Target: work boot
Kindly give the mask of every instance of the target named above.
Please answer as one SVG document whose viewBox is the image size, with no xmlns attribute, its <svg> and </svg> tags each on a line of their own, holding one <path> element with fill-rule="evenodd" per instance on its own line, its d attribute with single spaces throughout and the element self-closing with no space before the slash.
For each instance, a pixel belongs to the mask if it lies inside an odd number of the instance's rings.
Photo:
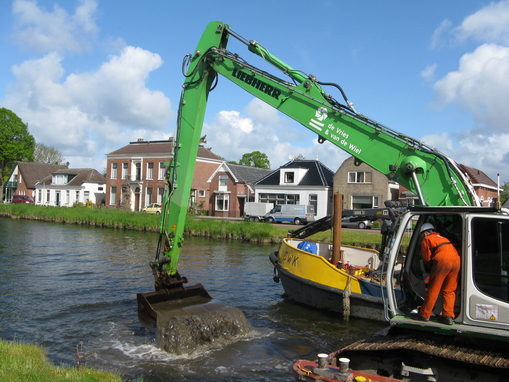
<svg viewBox="0 0 509 382">
<path fill-rule="evenodd" d="M 442 316 L 442 315 L 438 317 L 438 322 L 439 322 L 446 325 L 453 325 L 453 318 L 448 316 Z"/>
<path fill-rule="evenodd" d="M 413 314 L 412 316 L 411 314 L 412 319 L 420 321 L 427 322 L 429 321 L 429 318 L 424 317 L 419 314 Z"/>
</svg>

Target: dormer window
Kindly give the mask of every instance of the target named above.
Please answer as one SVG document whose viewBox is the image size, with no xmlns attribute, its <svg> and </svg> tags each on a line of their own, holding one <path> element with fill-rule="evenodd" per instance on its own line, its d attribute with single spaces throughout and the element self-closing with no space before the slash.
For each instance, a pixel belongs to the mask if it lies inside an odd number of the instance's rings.
<svg viewBox="0 0 509 382">
<path fill-rule="evenodd" d="M 284 182 L 287 183 L 294 183 L 295 179 L 295 174 L 292 170 L 292 172 L 285 172 L 284 177 Z"/>
<path fill-rule="evenodd" d="M 55 174 L 57 175 L 53 175 L 53 179 L 52 183 L 54 184 L 63 185 L 67 183 L 67 174 Z"/>
</svg>

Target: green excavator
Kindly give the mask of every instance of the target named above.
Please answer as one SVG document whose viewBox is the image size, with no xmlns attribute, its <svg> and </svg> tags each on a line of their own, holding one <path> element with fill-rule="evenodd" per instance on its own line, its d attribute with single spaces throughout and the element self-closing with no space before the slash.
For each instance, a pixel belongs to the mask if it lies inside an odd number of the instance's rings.
<svg viewBox="0 0 509 382">
<path fill-rule="evenodd" d="M 222 22 L 211 22 L 206 28 L 194 52 L 185 56 L 183 66 L 185 79 L 179 104 L 174 150 L 167 174 L 167 184 L 161 217 L 159 241 L 155 259 L 151 264 L 155 278 L 155 292 L 138 294 L 139 318 L 144 325 L 154 327 L 164 315 L 178 315 L 181 308 L 193 307 L 191 315 L 226 310 L 229 306 L 214 301 L 201 284 L 187 286 L 187 280 L 177 270 L 194 170 L 208 97 L 216 85 L 220 75 L 293 119 L 317 134 L 319 143 L 330 142 L 355 157 L 357 163 L 365 163 L 417 194 L 419 209 L 407 214 L 398 214 L 398 220 L 386 231 L 391 235 L 382 254 L 390 277 L 393 277 L 395 264 L 400 260 L 400 242 L 407 225 L 417 221 L 419 225 L 431 220 L 437 225 L 453 224 L 456 233 L 460 233 L 463 258 L 462 269 L 463 290 L 459 300 L 460 313 L 457 319 L 463 333 L 494 338 L 505 338 L 509 328 L 508 274 L 509 260 L 504 233 L 509 225 L 508 212 L 501 208 L 483 209 L 468 176 L 457 163 L 426 144 L 389 128 L 356 111 L 353 104 L 338 84 L 320 81 L 314 76 L 293 68 L 271 54 L 269 50 L 254 40 L 246 40 Z M 398 325 L 415 329 L 437 330 L 435 323 L 416 323 L 406 318 L 406 308 L 398 305 L 393 290 L 388 289 L 386 303 L 387 319 Z M 236 53 L 226 50 L 230 38 L 238 40 L 252 53 L 279 70 L 280 78 L 258 68 Z M 412 296 L 418 289 L 419 277 L 414 269 L 417 256 L 411 257 L 406 269 Z M 495 269 L 479 260 L 488 251 L 491 259 L 501 266 Z M 487 319 L 479 311 L 484 308 L 493 313 Z M 417 237 L 412 243 L 411 251 L 418 247 Z M 489 236 L 492 241 L 489 245 L 482 241 Z M 482 270 L 482 275 L 476 273 L 476 268 Z M 341 100 L 332 96 L 333 91 Z"/>
</svg>

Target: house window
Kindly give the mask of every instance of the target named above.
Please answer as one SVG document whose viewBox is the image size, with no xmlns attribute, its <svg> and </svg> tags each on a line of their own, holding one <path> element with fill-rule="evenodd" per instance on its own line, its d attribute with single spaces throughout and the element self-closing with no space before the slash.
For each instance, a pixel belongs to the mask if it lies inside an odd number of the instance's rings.
<svg viewBox="0 0 509 382">
<path fill-rule="evenodd" d="M 110 205 L 115 205 L 116 203 L 117 191 L 117 187 L 115 186 L 111 186 L 110 197 Z"/>
<path fill-rule="evenodd" d="M 67 179 L 65 174 L 58 174 L 53 176 L 53 184 L 56 184 L 61 185 L 66 184 L 66 181 Z"/>
<path fill-rule="evenodd" d="M 314 208 L 314 214 L 316 217 L 317 213 L 317 204 L 318 198 L 317 194 L 310 194 L 309 197 L 309 204 L 313 206 Z"/>
<path fill-rule="evenodd" d="M 348 183 L 371 183 L 372 181 L 372 172 L 366 172 L 361 171 L 357 172 L 349 172 L 348 175 Z"/>
<path fill-rule="evenodd" d="M 71 204 L 70 203 L 70 191 L 68 190 L 66 190 L 65 203 L 67 205 Z"/>
<path fill-rule="evenodd" d="M 165 190 L 165 188 L 161 187 L 159 189 L 158 187 L 157 203 L 162 204 Z"/>
<path fill-rule="evenodd" d="M 89 201 L 90 200 L 89 197 L 90 199 L 89 191 L 84 191 L 84 198 L 85 202 Z"/>
<path fill-rule="evenodd" d="M 49 203 L 50 201 L 50 190 L 47 190 L 46 193 L 46 203 Z"/>
<path fill-rule="evenodd" d="M 295 172 L 285 172 L 284 175 L 284 182 L 287 183 L 294 183 L 294 178 L 295 180 L 294 173 Z"/>
<path fill-rule="evenodd" d="M 146 190 L 146 205 L 148 205 L 152 203 L 152 187 L 147 187 Z"/>
<path fill-rule="evenodd" d="M 199 197 L 205 197 L 206 195 L 205 190 L 199 190 Z"/>
<path fill-rule="evenodd" d="M 111 179 L 117 179 L 117 168 L 118 164 L 116 163 L 112 163 L 111 174 Z"/>
<path fill-rule="evenodd" d="M 165 177 L 166 167 L 164 163 L 165 162 L 159 162 L 159 170 L 158 179 L 160 180 L 164 180 Z"/>
<path fill-rule="evenodd" d="M 128 164 L 127 162 L 123 162 L 122 165 L 122 179 L 125 180 L 128 178 Z"/>
<path fill-rule="evenodd" d="M 141 162 L 140 164 L 139 162 L 135 164 L 136 170 L 136 179 L 134 180 L 140 181 L 141 179 Z"/>
<path fill-rule="evenodd" d="M 272 194 L 260 193 L 258 199 L 259 197 L 259 202 L 264 203 L 271 203 L 275 205 L 278 204 L 300 204 L 300 195 L 298 194 Z"/>
<path fill-rule="evenodd" d="M 219 178 L 219 185 L 218 190 L 221 191 L 227 191 L 228 187 L 228 176 L 226 175 L 220 175 Z"/>
<path fill-rule="evenodd" d="M 229 195 L 225 194 L 219 194 L 217 195 L 216 196 L 216 205 L 215 207 L 216 211 L 228 211 L 229 197 Z"/>
<path fill-rule="evenodd" d="M 379 197 L 377 196 L 352 196 L 352 209 L 360 209 L 375 208 L 379 206 Z"/>
<path fill-rule="evenodd" d="M 153 175 L 154 163 L 152 162 L 148 162 L 147 165 L 147 179 L 151 180 L 153 179 Z"/>
<path fill-rule="evenodd" d="M 80 191 L 76 191 L 75 194 L 75 199 L 78 204 L 80 200 Z"/>
<path fill-rule="evenodd" d="M 42 190 L 38 190 L 38 202 L 41 203 L 42 201 Z"/>
</svg>

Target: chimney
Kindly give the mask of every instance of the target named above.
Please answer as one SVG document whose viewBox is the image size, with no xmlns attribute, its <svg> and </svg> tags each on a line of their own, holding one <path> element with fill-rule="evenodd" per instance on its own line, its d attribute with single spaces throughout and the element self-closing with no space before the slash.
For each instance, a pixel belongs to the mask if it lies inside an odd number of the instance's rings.
<svg viewBox="0 0 509 382">
<path fill-rule="evenodd" d="M 138 138 L 137 142 L 142 142 L 145 140 L 142 138 Z"/>
</svg>

